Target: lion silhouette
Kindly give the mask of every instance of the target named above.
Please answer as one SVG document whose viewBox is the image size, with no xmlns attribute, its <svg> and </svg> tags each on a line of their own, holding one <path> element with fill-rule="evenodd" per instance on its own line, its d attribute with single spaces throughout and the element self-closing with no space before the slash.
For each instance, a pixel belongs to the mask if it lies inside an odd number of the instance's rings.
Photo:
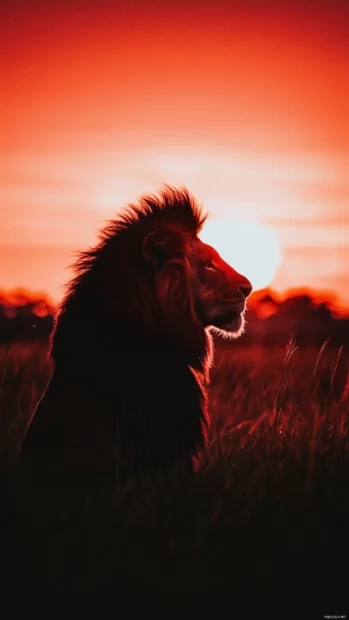
<svg viewBox="0 0 349 620">
<path fill-rule="evenodd" d="M 99 484 L 137 474 L 176 464 L 189 469 L 205 444 L 209 420 L 207 397 L 212 341 L 210 329 L 236 339 L 243 331 L 246 300 L 252 289 L 250 282 L 223 261 L 218 252 L 198 239 L 198 235 L 207 217 L 188 190 L 166 186 L 156 195 L 146 195 L 135 205 L 130 205 L 102 231 L 98 245 L 80 254 L 75 266 L 75 275 L 69 284 L 57 316 L 52 336 L 50 353 L 54 367 L 53 375 L 27 429 L 20 452 L 20 464 L 35 483 L 60 484 Z"/>
</svg>

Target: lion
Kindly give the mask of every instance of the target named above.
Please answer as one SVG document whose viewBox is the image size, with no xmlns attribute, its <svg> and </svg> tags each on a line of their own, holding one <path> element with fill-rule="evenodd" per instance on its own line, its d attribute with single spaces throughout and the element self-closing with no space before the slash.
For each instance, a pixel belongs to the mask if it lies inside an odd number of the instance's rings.
<svg viewBox="0 0 349 620">
<path fill-rule="evenodd" d="M 246 300 L 253 289 L 249 280 L 224 262 L 216 250 L 203 242 L 198 237 L 207 216 L 187 189 L 165 186 L 157 195 L 145 195 L 134 205 L 129 205 L 101 231 L 99 244 L 80 254 L 75 266 L 75 272 L 60 306 L 51 338 L 50 356 L 53 363 L 53 374 L 28 426 L 20 451 L 21 465 L 36 483 L 86 485 L 114 484 L 116 480 L 177 464 L 190 471 L 206 441 L 209 424 L 208 399 L 209 371 L 212 360 L 212 330 L 228 338 L 237 338 L 244 330 Z"/>
</svg>

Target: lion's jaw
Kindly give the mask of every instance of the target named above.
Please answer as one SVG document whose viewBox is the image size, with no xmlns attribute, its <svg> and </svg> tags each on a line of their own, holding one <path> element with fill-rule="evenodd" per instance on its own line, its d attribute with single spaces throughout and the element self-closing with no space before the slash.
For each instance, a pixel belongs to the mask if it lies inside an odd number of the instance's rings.
<svg viewBox="0 0 349 620">
<path fill-rule="evenodd" d="M 246 322 L 245 317 L 246 308 L 245 304 L 243 309 L 239 311 L 239 309 L 230 309 L 215 316 L 210 322 L 209 327 L 208 325 L 209 330 L 214 332 L 226 339 L 235 339 L 241 336 L 244 332 Z"/>
</svg>

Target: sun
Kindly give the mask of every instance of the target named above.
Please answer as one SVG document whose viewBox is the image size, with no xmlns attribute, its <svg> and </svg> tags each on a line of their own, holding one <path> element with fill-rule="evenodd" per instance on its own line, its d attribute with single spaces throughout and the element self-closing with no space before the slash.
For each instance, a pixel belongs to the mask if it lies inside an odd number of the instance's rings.
<svg viewBox="0 0 349 620">
<path fill-rule="evenodd" d="M 255 291 L 270 286 L 274 278 L 281 259 L 280 249 L 277 238 L 272 229 L 255 221 L 231 218 L 223 218 L 225 219 L 208 220 L 199 236 L 202 241 L 214 247 L 220 254 L 224 260 L 240 273 L 249 278 Z"/>
</svg>

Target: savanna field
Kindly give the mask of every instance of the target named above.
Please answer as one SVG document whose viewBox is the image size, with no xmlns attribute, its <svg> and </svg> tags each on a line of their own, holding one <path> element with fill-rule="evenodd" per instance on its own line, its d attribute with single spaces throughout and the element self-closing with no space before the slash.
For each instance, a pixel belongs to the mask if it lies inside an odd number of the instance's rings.
<svg viewBox="0 0 349 620">
<path fill-rule="evenodd" d="M 44 389 L 51 371 L 47 358 L 47 345 L 39 342 L 3 345 L 0 351 L 0 383 L 2 479 L 2 560 L 8 582 L 19 591 L 33 587 L 52 592 L 172 592 L 231 594 L 244 602 L 245 612 L 258 600 L 268 601 L 269 613 L 277 606 L 281 619 L 294 604 L 299 611 L 298 617 L 322 617 L 327 613 L 344 613 L 347 608 L 347 559 L 349 555 L 348 515 L 349 423 L 348 354 L 346 348 L 325 343 L 322 347 L 299 346 L 291 339 L 286 347 L 258 346 L 216 341 L 216 358 L 211 377 L 210 400 L 212 423 L 207 452 L 203 454 L 194 477 L 189 477 L 175 472 L 136 483 L 131 479 L 124 488 L 71 501 L 54 498 L 44 505 L 27 496 L 17 484 L 15 474 L 16 453 L 33 408 Z"/>
</svg>

